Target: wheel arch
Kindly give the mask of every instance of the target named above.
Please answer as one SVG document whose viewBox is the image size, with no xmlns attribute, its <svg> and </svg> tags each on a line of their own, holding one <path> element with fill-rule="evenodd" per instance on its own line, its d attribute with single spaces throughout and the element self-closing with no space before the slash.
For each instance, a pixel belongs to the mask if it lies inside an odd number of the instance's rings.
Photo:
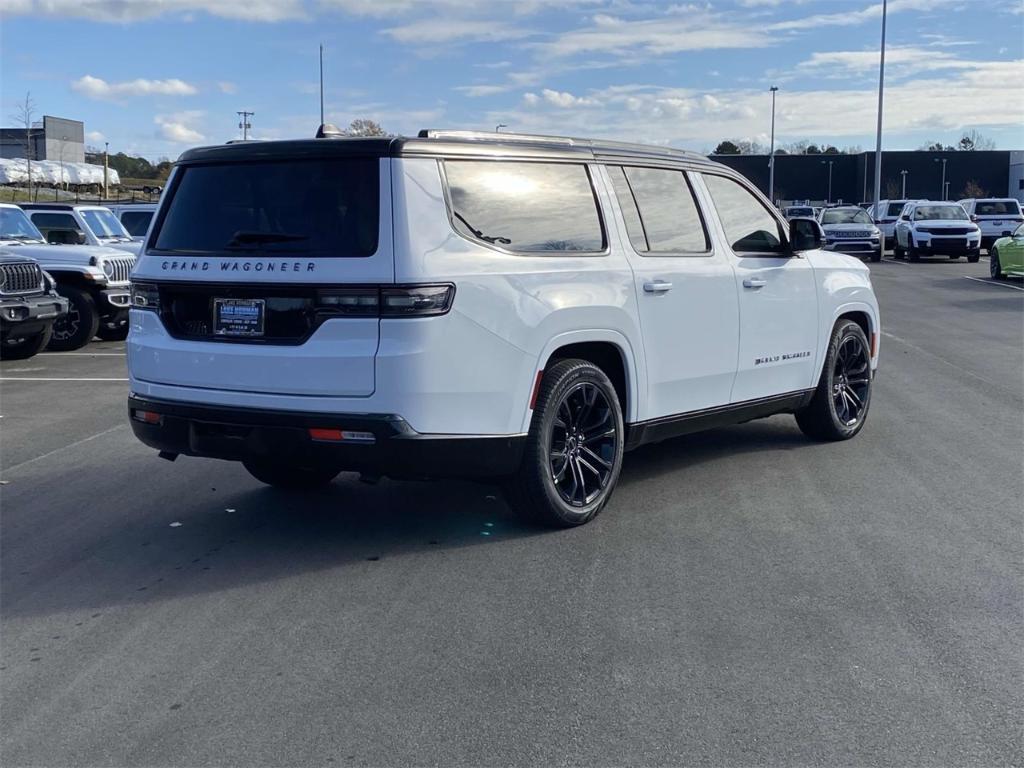
<svg viewBox="0 0 1024 768">
<path fill-rule="evenodd" d="M 537 361 L 533 388 L 524 418 L 523 431 L 528 431 L 532 413 L 533 394 L 540 385 L 545 370 L 558 360 L 567 359 L 582 359 L 593 363 L 608 375 L 616 389 L 626 422 L 637 421 L 637 394 L 640 390 L 639 371 L 633 349 L 627 338 L 618 331 L 601 329 L 564 332 L 552 338 L 545 347 Z"/>
</svg>

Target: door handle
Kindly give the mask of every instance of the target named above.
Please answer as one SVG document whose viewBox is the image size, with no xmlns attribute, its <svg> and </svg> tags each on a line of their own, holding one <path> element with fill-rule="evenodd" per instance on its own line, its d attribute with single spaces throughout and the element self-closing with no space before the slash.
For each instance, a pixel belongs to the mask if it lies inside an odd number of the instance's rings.
<svg viewBox="0 0 1024 768">
<path fill-rule="evenodd" d="M 643 287 L 644 291 L 648 293 L 663 293 L 671 290 L 673 286 L 671 282 L 660 280 L 653 280 L 655 281 L 644 282 Z"/>
<path fill-rule="evenodd" d="M 747 288 L 756 289 L 764 287 L 767 283 L 765 280 L 756 278 L 748 278 L 743 280 L 743 286 Z"/>
</svg>

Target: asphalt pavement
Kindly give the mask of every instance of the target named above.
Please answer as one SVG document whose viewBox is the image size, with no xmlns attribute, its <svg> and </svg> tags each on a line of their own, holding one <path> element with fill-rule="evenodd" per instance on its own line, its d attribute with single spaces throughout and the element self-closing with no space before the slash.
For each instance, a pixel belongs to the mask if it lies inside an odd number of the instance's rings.
<svg viewBox="0 0 1024 768">
<path fill-rule="evenodd" d="M 82 351 L 0 364 L 0 761 L 4 766 L 535 765 L 1021 765 L 1024 761 L 1024 471 L 1024 285 L 989 282 L 986 264 L 886 262 L 871 267 L 883 314 L 882 359 L 867 426 L 854 441 L 812 444 L 786 415 L 647 447 L 627 456 L 620 486 L 605 513 L 582 529 L 545 533 L 518 525 L 494 488 L 470 483 L 362 483 L 345 474 L 323 492 L 295 495 L 264 488 L 234 464 L 185 458 L 169 464 L 135 441 L 126 422 L 123 344 L 94 343 Z"/>
</svg>

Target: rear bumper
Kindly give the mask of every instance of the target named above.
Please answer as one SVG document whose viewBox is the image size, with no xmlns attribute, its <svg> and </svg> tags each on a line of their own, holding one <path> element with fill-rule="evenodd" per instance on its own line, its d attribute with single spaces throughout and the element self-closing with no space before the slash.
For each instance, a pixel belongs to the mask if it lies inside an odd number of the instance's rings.
<svg viewBox="0 0 1024 768">
<path fill-rule="evenodd" d="M 199 405 L 133 396 L 128 399 L 129 421 L 136 437 L 150 448 L 174 454 L 242 461 L 251 458 L 272 458 L 310 460 L 338 467 L 342 471 L 353 471 L 384 475 L 399 479 L 460 478 L 502 478 L 515 472 L 521 460 L 525 436 L 472 436 L 426 435 L 415 432 L 400 416 L 387 414 L 329 414 Z M 309 432 L 311 428 L 363 433 L 364 437 L 346 441 L 313 440 Z M 138 411 L 159 415 L 156 424 L 139 420 Z"/>
</svg>

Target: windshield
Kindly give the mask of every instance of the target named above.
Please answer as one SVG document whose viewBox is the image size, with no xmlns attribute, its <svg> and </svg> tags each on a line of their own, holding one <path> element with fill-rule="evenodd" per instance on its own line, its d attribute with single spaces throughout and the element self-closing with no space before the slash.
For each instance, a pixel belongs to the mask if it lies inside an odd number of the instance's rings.
<svg viewBox="0 0 1024 768">
<path fill-rule="evenodd" d="M 890 203 L 887 208 L 887 217 L 898 217 L 902 211 L 906 203 L 902 201 L 895 203 Z"/>
<path fill-rule="evenodd" d="M 829 209 L 823 212 L 821 222 L 823 225 L 836 224 L 858 224 L 871 225 L 872 221 L 867 212 L 859 208 L 845 208 L 843 209 Z"/>
<path fill-rule="evenodd" d="M 44 240 L 42 235 L 23 210 L 16 208 L 5 208 L 0 208 L 0 239 L 15 240 L 21 239 Z"/>
<path fill-rule="evenodd" d="M 959 205 L 923 205 L 916 208 L 913 215 L 914 221 L 925 220 L 970 220 L 963 208 Z"/>
<path fill-rule="evenodd" d="M 813 209 L 809 207 L 792 207 L 786 210 L 789 217 L 813 217 Z"/>
<path fill-rule="evenodd" d="M 130 238 L 129 234 L 111 211 L 104 209 L 81 209 L 80 212 L 86 224 L 97 238 Z"/>
<path fill-rule="evenodd" d="M 1017 200 L 999 200 L 995 201 L 977 201 L 975 208 L 975 214 L 981 216 L 994 216 L 998 215 L 1009 216 L 1019 216 L 1021 212 L 1020 206 Z"/>
<path fill-rule="evenodd" d="M 351 157 L 304 160 L 279 160 L 181 167 L 162 222 L 158 221 L 155 245 L 157 250 L 216 253 L 254 252 L 299 254 L 322 257 L 368 257 L 376 252 L 379 226 L 380 171 L 378 158 Z"/>
</svg>

